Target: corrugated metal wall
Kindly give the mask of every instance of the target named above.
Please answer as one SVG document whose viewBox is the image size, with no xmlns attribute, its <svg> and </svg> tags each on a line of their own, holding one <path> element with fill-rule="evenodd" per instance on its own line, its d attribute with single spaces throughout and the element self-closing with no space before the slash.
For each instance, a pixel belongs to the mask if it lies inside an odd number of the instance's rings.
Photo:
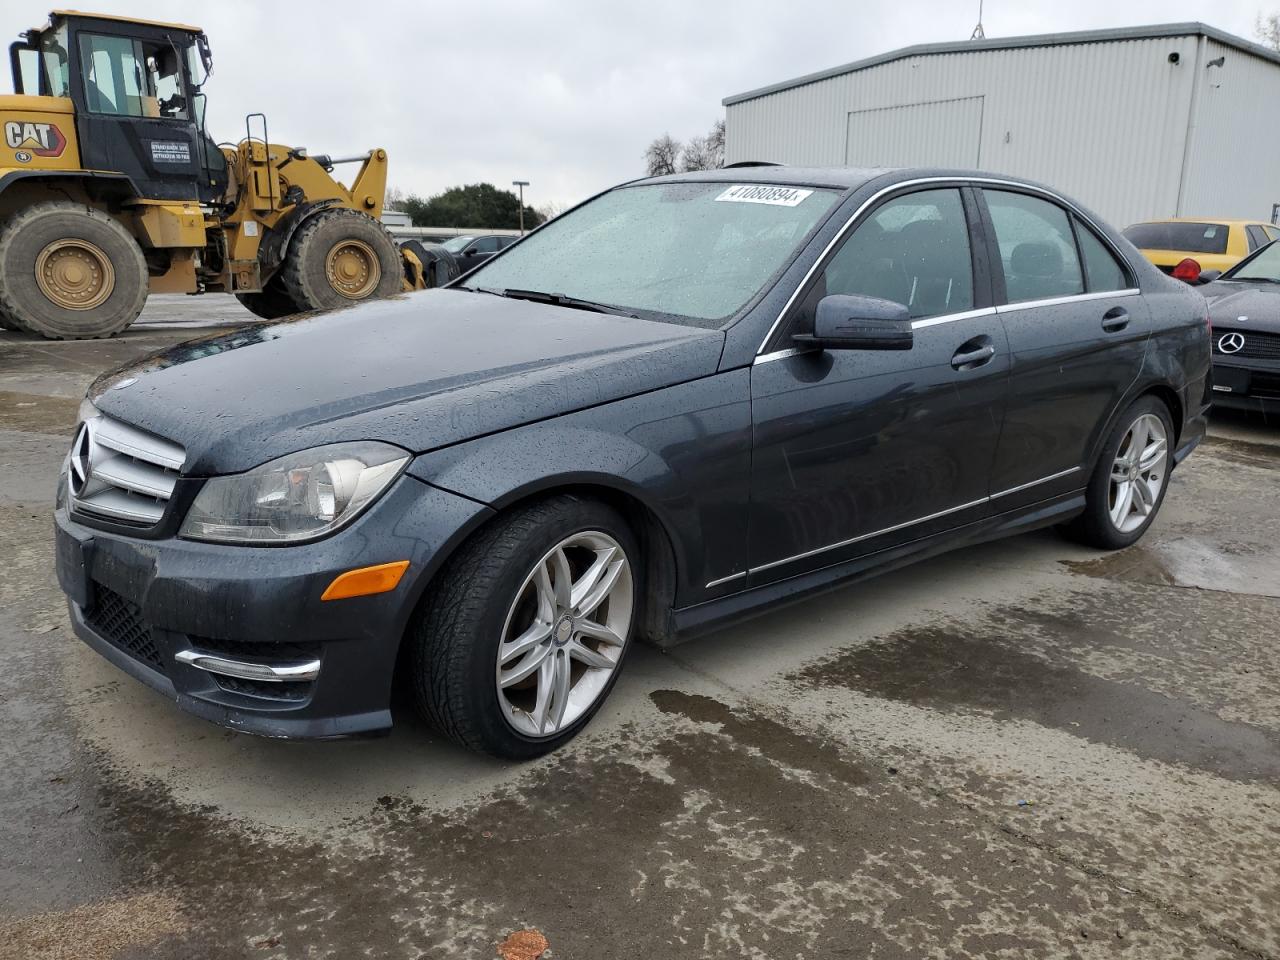
<svg viewBox="0 0 1280 960">
<path fill-rule="evenodd" d="M 1206 41 L 1205 63 L 1224 57 L 1224 66 L 1204 69 L 1184 194 L 1184 214 L 1191 216 L 1215 216 L 1270 220 L 1272 205 L 1280 202 L 1280 66 L 1210 39 Z"/>
<path fill-rule="evenodd" d="M 984 97 L 977 164 L 980 169 L 1030 177 L 1060 188 L 1119 226 L 1144 218 L 1174 215 L 1177 206 L 1199 37 L 1189 36 L 924 55 L 899 60 L 727 106 L 727 160 L 766 159 L 794 164 L 843 165 L 851 112 L 972 97 Z M 928 138 L 915 138 L 919 153 L 910 164 L 936 163 Z M 1179 64 L 1168 63 L 1169 53 L 1179 52 Z M 1280 68 L 1259 61 L 1280 79 Z M 1253 59 L 1237 52 L 1235 60 Z"/>
<path fill-rule="evenodd" d="M 979 159 L 984 97 L 969 97 L 927 103 L 849 112 L 846 140 L 845 163 L 851 166 L 874 167 L 890 167 L 908 165 L 918 162 L 915 158 L 927 154 L 940 166 L 977 167 Z"/>
</svg>

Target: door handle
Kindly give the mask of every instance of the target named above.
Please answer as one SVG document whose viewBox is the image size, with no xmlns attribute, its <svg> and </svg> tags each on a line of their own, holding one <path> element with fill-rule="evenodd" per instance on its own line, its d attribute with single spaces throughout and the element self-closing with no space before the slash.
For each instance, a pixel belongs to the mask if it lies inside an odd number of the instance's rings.
<svg viewBox="0 0 1280 960">
<path fill-rule="evenodd" d="M 1103 315 L 1102 324 L 1102 329 L 1107 332 L 1116 332 L 1125 329 L 1128 325 L 1130 321 L 1130 316 L 1127 310 L 1123 307 L 1118 306 L 1109 310 Z"/>
<path fill-rule="evenodd" d="M 988 363 L 995 355 L 996 351 L 994 346 L 987 344 L 968 349 L 962 348 L 954 354 L 951 360 L 952 367 L 957 370 L 969 370 Z"/>
</svg>

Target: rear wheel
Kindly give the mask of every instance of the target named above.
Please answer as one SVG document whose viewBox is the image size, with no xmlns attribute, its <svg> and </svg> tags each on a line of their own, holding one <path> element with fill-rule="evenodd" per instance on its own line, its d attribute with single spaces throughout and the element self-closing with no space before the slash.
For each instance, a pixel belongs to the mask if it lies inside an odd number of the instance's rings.
<svg viewBox="0 0 1280 960">
<path fill-rule="evenodd" d="M 143 309 L 149 288 L 149 277 L 141 249 L 126 228 L 111 216 L 89 206 L 68 202 L 39 203 L 12 216 L 0 230 L 0 313 L 9 323 L 53 339 L 113 337 L 132 323 Z"/>
<path fill-rule="evenodd" d="M 427 720 L 463 746 L 510 759 L 526 759 L 548 753 L 578 734 L 598 709 L 615 683 L 634 628 L 639 592 L 636 540 L 622 517 L 605 504 L 565 494 L 522 508 L 494 522 L 460 550 L 433 586 L 413 635 L 410 661 L 418 708 Z"/>
<path fill-rule="evenodd" d="M 1164 499 L 1172 466 L 1173 428 L 1168 407 L 1156 397 L 1148 396 L 1139 399 L 1122 414 L 1107 440 L 1086 490 L 1086 510 L 1063 529 L 1070 538 L 1100 549 L 1119 549 L 1135 543 L 1152 523 Z"/>
<path fill-rule="evenodd" d="M 261 319 L 272 320 L 301 312 L 291 298 L 279 274 L 272 278 L 261 292 L 247 293 L 237 293 L 236 298 L 249 310 Z"/>
<path fill-rule="evenodd" d="M 299 310 L 331 309 L 368 299 L 387 297 L 400 291 L 403 272 L 399 254 L 393 239 L 377 221 L 355 210 L 335 209 L 318 214 L 303 225 L 292 240 L 282 273 L 284 288 Z"/>
</svg>

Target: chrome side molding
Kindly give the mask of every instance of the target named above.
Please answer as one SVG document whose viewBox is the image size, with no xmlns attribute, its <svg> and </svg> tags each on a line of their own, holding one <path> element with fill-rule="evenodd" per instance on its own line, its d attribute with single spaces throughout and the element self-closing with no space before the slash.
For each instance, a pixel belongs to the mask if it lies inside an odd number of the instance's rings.
<svg viewBox="0 0 1280 960">
<path fill-rule="evenodd" d="M 242 679 L 272 682 L 311 681 L 317 679 L 321 664 L 319 659 L 275 665 L 237 661 L 189 649 L 175 653 L 174 658 L 177 662 L 212 673 Z"/>
</svg>

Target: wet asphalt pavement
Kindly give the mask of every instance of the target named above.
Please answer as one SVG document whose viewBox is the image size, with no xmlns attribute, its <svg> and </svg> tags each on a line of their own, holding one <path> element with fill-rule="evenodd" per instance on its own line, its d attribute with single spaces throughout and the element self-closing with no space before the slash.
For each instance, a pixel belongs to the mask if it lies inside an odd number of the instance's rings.
<svg viewBox="0 0 1280 960">
<path fill-rule="evenodd" d="M 517 767 L 465 754 L 439 739 L 401 705 L 390 738 L 336 743 L 285 743 L 240 736 L 190 717 L 94 655 L 71 634 L 52 570 L 51 492 L 85 386 L 101 369 L 247 315 L 228 297 L 155 297 L 142 321 L 116 341 L 56 344 L 0 331 L 0 958 L 489 958 L 510 931 L 540 929 L 556 958 L 1280 957 L 1280 423 L 1218 418 L 1211 438 L 1175 475 L 1160 518 L 1139 547 L 1107 556 L 1067 544 L 1048 532 L 951 553 L 663 653 L 637 647 L 612 697 L 583 737 L 552 757 Z"/>
</svg>

